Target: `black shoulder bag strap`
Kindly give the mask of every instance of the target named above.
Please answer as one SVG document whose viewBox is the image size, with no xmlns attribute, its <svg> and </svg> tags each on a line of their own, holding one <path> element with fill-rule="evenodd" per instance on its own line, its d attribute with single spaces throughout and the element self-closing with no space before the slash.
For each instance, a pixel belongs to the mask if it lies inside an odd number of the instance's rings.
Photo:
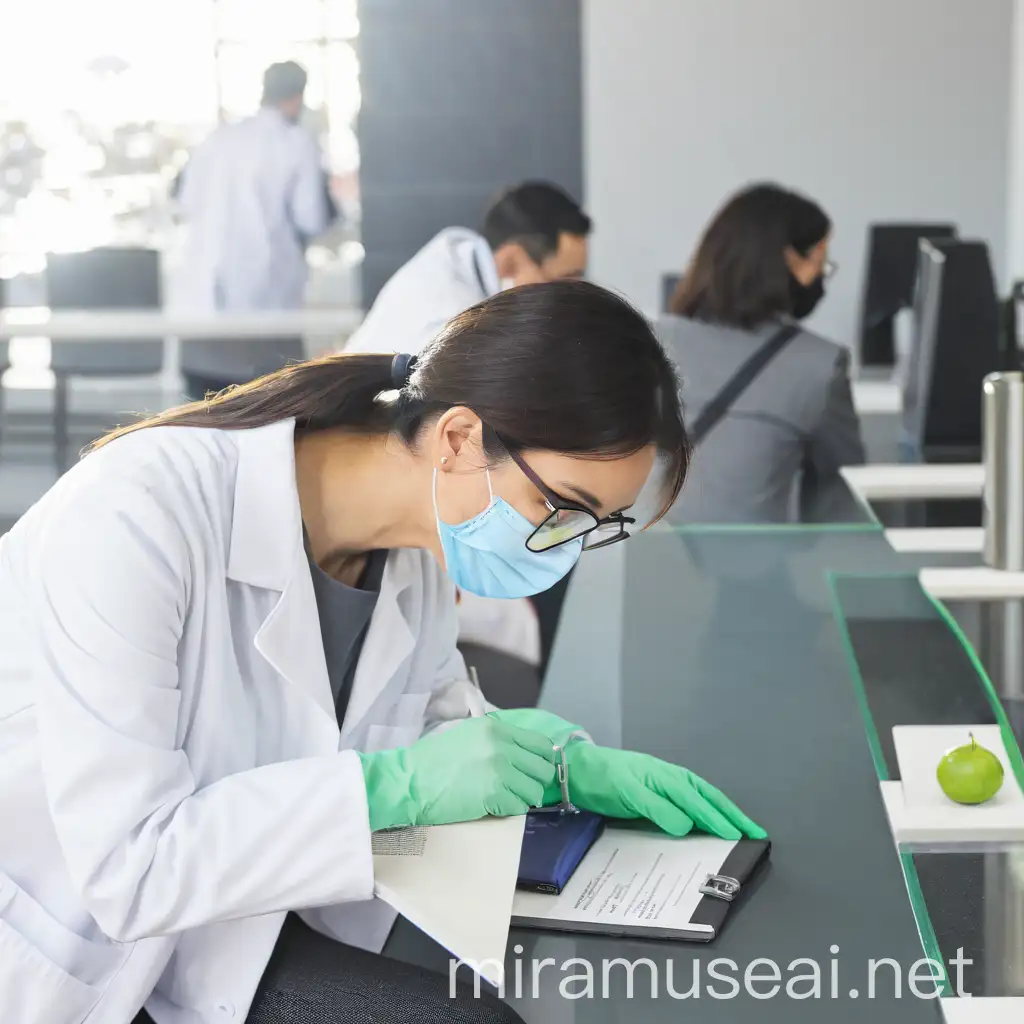
<svg viewBox="0 0 1024 1024">
<path fill-rule="evenodd" d="M 752 354 L 701 411 L 689 431 L 691 445 L 696 446 L 708 434 L 742 394 L 800 330 L 799 326 L 788 324 L 781 327 L 771 335 L 765 343 Z"/>
</svg>

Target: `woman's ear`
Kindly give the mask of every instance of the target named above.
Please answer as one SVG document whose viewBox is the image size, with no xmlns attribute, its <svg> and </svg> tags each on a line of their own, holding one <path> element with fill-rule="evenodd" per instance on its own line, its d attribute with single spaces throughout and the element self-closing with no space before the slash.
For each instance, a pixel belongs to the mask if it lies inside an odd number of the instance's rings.
<svg viewBox="0 0 1024 1024">
<path fill-rule="evenodd" d="M 528 259 L 524 249 L 517 243 L 507 242 L 499 247 L 494 254 L 495 264 L 499 279 L 504 280 L 517 280 L 520 274 L 523 262 Z"/>
<path fill-rule="evenodd" d="M 810 285 L 817 275 L 813 260 L 800 254 L 791 246 L 787 246 L 783 251 L 785 262 L 792 276 L 803 285 Z"/>
<path fill-rule="evenodd" d="M 444 470 L 480 468 L 484 465 L 482 438 L 482 422 L 477 414 L 465 407 L 453 407 L 445 412 L 440 418 L 435 428 L 435 463 Z"/>
</svg>

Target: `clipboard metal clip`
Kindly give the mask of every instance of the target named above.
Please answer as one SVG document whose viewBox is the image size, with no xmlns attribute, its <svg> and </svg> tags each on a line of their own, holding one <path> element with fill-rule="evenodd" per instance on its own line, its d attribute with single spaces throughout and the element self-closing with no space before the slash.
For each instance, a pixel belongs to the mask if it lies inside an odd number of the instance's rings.
<svg viewBox="0 0 1024 1024">
<path fill-rule="evenodd" d="M 741 882 L 734 877 L 718 874 L 708 874 L 699 888 L 700 893 L 730 902 L 734 900 L 741 890 Z"/>
</svg>

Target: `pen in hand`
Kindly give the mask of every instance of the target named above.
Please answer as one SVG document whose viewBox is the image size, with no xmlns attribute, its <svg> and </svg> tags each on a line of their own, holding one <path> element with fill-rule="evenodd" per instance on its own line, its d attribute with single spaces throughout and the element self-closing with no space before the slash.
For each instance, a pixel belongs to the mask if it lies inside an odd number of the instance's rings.
<svg viewBox="0 0 1024 1024">
<path fill-rule="evenodd" d="M 471 681 L 481 696 L 481 703 L 475 706 L 470 708 L 470 717 L 481 717 L 485 712 L 482 708 L 484 702 L 476 666 L 468 666 L 468 672 Z"/>
</svg>

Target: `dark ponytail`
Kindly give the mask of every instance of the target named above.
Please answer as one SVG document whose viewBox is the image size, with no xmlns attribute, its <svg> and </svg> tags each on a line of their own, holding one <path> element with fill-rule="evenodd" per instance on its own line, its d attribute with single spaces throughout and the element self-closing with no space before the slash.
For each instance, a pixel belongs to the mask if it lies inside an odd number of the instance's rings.
<svg viewBox="0 0 1024 1024">
<path fill-rule="evenodd" d="M 393 377 L 393 355 L 335 354 L 292 366 L 199 403 L 180 407 L 112 433 L 92 446 L 91 451 L 129 432 L 154 426 L 191 426 L 233 430 L 253 428 L 294 417 L 298 433 L 337 429 L 366 434 L 396 433 L 412 448 L 424 423 L 456 404 L 472 408 L 489 428 L 484 437 L 488 457 L 498 461 L 507 454 L 494 435 L 499 434 L 522 451 L 543 449 L 583 457 L 612 458 L 626 456 L 654 443 L 669 461 L 664 512 L 679 494 L 688 468 L 689 452 L 675 371 L 645 319 L 621 297 L 586 282 L 564 281 L 503 291 L 453 319 L 415 362 L 410 376 Z"/>
</svg>

